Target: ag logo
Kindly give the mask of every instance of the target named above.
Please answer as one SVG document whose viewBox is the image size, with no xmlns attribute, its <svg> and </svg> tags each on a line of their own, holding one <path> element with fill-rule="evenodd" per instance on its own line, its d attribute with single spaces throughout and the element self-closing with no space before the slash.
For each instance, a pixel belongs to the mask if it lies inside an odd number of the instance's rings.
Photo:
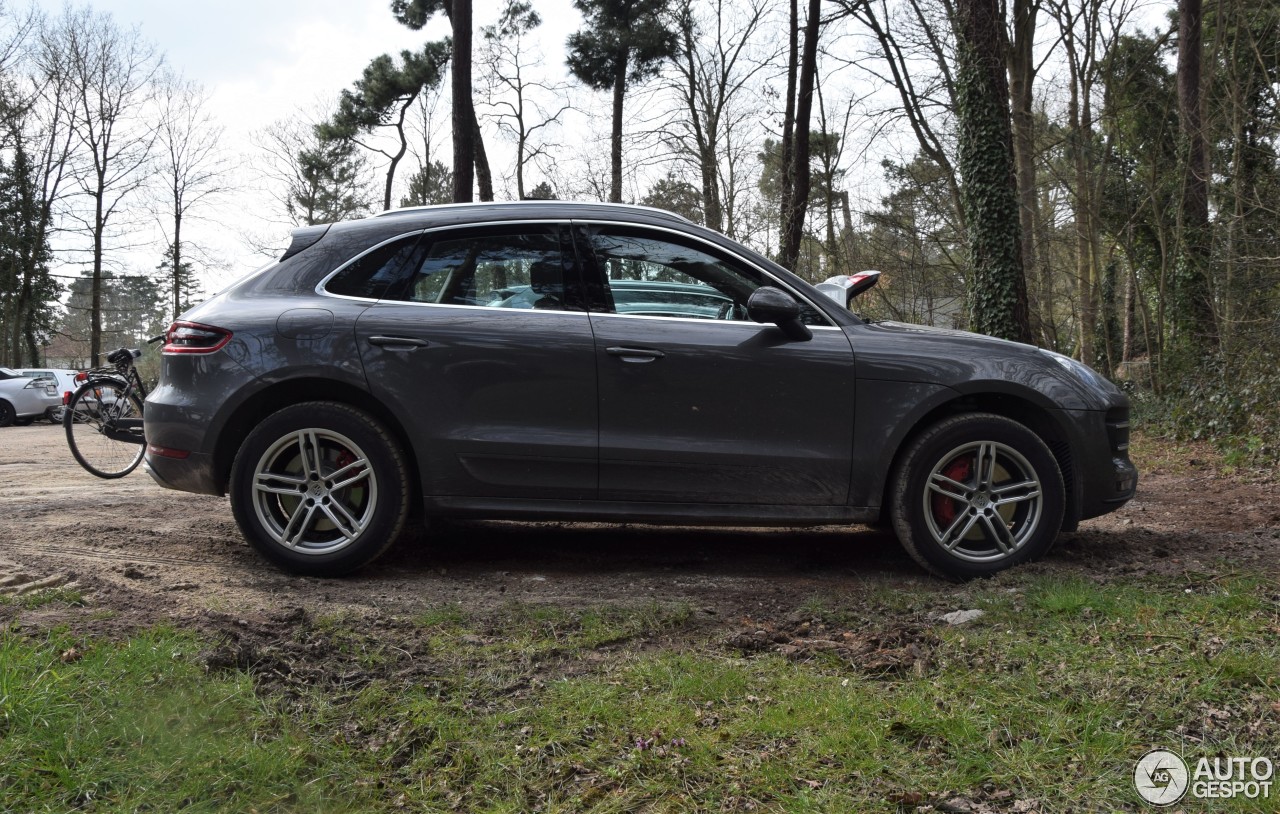
<svg viewBox="0 0 1280 814">
<path fill-rule="evenodd" d="M 1167 806 L 1175 803 L 1182 799 L 1188 790 L 1189 776 L 1188 767 L 1180 756 L 1167 750 L 1156 749 L 1147 753 L 1139 759 L 1134 771 L 1133 781 L 1138 794 L 1147 802 L 1157 806 Z"/>
</svg>

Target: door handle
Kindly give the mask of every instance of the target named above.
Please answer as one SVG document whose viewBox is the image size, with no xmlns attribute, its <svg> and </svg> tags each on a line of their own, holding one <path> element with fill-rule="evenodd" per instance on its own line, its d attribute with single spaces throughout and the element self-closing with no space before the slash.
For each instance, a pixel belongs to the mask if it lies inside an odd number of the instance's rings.
<svg viewBox="0 0 1280 814">
<path fill-rule="evenodd" d="M 369 344 L 380 347 L 386 347 L 392 349 L 410 350 L 420 347 L 429 347 L 429 342 L 422 339 L 406 337 L 375 335 L 368 338 Z"/>
<path fill-rule="evenodd" d="M 659 350 L 653 349 L 616 346 L 607 348 L 606 351 L 609 355 L 619 357 L 625 362 L 638 363 L 651 362 L 658 359 L 664 358 L 665 354 Z"/>
</svg>

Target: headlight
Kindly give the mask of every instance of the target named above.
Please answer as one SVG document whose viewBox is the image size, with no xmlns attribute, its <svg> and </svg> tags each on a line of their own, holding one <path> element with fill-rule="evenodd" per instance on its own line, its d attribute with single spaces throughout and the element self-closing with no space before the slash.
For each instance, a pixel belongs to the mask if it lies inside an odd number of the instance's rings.
<svg viewBox="0 0 1280 814">
<path fill-rule="evenodd" d="M 1087 365 L 1068 356 L 1047 350 L 1041 349 L 1041 352 L 1051 358 L 1067 371 L 1075 379 L 1085 384 L 1093 390 L 1108 393 L 1119 393 L 1118 388 L 1110 381 Z"/>
</svg>

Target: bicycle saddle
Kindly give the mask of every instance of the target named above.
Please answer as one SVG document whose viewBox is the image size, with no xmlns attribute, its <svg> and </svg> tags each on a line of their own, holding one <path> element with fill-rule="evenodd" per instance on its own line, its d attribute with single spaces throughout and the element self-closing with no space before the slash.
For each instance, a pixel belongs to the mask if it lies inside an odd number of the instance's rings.
<svg viewBox="0 0 1280 814">
<path fill-rule="evenodd" d="M 118 364 L 128 359 L 138 359 L 142 354 L 140 349 L 119 348 L 111 353 L 106 358 L 107 363 Z"/>
</svg>

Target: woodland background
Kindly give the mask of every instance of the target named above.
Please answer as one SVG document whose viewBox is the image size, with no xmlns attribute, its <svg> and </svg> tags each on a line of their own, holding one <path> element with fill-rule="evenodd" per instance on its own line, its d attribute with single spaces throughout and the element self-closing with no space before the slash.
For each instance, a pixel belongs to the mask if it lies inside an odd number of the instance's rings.
<svg viewBox="0 0 1280 814">
<path fill-rule="evenodd" d="M 882 284 L 855 304 L 867 316 L 963 328 L 1031 342 L 1081 359 L 1128 387 L 1146 427 L 1217 441 L 1238 462 L 1273 463 L 1280 454 L 1280 1 L 1196 0 L 1151 4 L 1113 0 L 574 0 L 581 18 L 573 34 L 548 46 L 537 1 L 395 0 L 385 12 L 424 36 L 419 50 L 370 56 L 366 70 L 317 104 L 304 103 L 254 135 L 251 151 L 232 151 L 203 89 L 140 32 L 87 5 L 54 12 L 0 1 L 0 363 L 15 367 L 92 365 L 108 350 L 160 332 L 169 320 L 211 292 L 226 252 L 196 231 L 252 195 L 265 196 L 259 226 L 226 237 L 267 256 L 295 226 L 358 217 L 395 206 L 531 197 L 625 201 L 670 209 L 768 253 L 811 281 L 870 268 L 883 271 Z M 451 36 L 432 40 L 425 29 L 447 19 Z"/>
</svg>

